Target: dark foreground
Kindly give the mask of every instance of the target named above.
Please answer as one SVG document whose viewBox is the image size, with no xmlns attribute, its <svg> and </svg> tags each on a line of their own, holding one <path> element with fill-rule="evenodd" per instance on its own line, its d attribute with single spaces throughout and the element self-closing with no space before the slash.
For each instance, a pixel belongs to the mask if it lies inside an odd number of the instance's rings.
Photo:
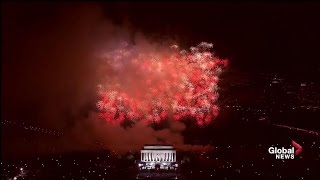
<svg viewBox="0 0 320 180">
<path fill-rule="evenodd" d="M 188 126 L 184 135 L 186 143 L 191 144 L 199 144 L 210 145 L 215 148 L 209 152 L 188 152 L 178 151 L 177 158 L 180 164 L 179 169 L 174 172 L 163 172 L 139 171 L 136 161 L 140 159 L 140 153 L 117 154 L 111 150 L 104 149 L 98 152 L 74 152 L 46 155 L 40 155 L 34 154 L 28 157 L 9 157 L 2 154 L 1 169 L 1 179 L 85 179 L 103 179 L 107 180 L 130 179 L 136 179 L 137 177 L 143 179 L 219 179 L 223 180 L 238 179 L 264 179 L 268 180 L 273 179 L 299 179 L 303 180 L 308 179 L 320 179 L 320 171 L 316 171 L 320 163 L 320 137 L 316 135 L 275 126 L 274 124 L 289 124 L 280 120 L 292 119 L 290 118 L 277 118 L 272 124 L 268 121 L 249 121 L 237 118 L 239 116 L 231 113 L 224 113 L 228 116 L 219 124 L 215 124 L 212 128 L 192 129 L 196 126 Z M 268 148 L 271 146 L 290 148 L 292 139 L 303 147 L 303 152 L 293 159 L 283 160 L 275 159 L 275 155 L 268 154 Z M 316 124 L 309 127 L 302 127 L 318 131 Z M 301 120 L 305 122 L 309 119 L 302 115 Z"/>
<path fill-rule="evenodd" d="M 221 180 L 231 179 L 318 179 L 320 172 L 316 170 L 320 163 L 320 144 L 319 137 L 298 133 L 298 134 L 271 126 L 267 125 L 259 128 L 255 135 L 257 141 L 240 140 L 239 138 L 229 139 L 228 143 L 219 143 L 215 144 L 215 150 L 208 152 L 179 152 L 178 157 L 180 164 L 179 170 L 172 172 L 155 172 L 147 171 L 143 172 L 139 171 L 135 161 L 140 158 L 139 153 L 128 153 L 124 155 L 120 155 L 114 152 L 107 150 L 99 152 L 82 152 L 51 155 L 49 156 L 37 156 L 20 159 L 9 159 L 1 161 L 2 179 L 106 179 L 136 179 L 137 177 L 141 179 L 223 179 Z M 290 147 L 291 139 L 295 140 L 301 144 L 303 148 L 303 152 L 294 159 L 286 160 L 276 160 L 274 156 L 268 153 L 268 148 L 272 145 Z"/>
</svg>

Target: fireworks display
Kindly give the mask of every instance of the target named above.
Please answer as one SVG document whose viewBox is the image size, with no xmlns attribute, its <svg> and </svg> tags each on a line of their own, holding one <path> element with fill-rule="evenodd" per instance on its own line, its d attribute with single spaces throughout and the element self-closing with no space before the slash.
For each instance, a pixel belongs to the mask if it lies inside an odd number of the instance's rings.
<svg viewBox="0 0 320 180">
<path fill-rule="evenodd" d="M 103 81 L 98 86 L 99 101 L 97 102 L 97 106 L 100 112 L 100 117 L 106 121 L 113 124 L 121 124 L 124 120 L 139 121 L 146 123 L 157 123 L 166 119 L 182 120 L 188 117 L 194 119 L 199 126 L 203 126 L 210 123 L 218 114 L 219 109 L 217 101 L 218 97 L 218 86 L 219 76 L 227 65 L 228 60 L 221 59 L 217 58 L 211 50 L 213 46 L 211 43 L 202 42 L 195 47 L 191 47 L 190 50 L 181 50 L 177 45 L 173 45 L 165 50 L 156 50 L 142 51 L 137 48 L 129 47 L 129 44 L 124 44 L 118 49 L 102 54 L 103 64 L 105 75 Z"/>
</svg>

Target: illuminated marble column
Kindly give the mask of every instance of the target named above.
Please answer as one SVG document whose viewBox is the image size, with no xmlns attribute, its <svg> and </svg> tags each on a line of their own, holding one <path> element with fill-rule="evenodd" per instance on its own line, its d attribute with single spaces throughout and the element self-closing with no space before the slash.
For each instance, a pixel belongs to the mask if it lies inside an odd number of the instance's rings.
<svg viewBox="0 0 320 180">
<path fill-rule="evenodd" d="M 175 153 L 172 153 L 173 157 L 173 163 L 175 160 Z"/>
<path fill-rule="evenodd" d="M 174 160 L 174 155 L 175 154 L 171 153 L 171 162 L 175 161 Z"/>
<path fill-rule="evenodd" d="M 149 153 L 149 161 L 152 161 L 152 153 Z"/>
<path fill-rule="evenodd" d="M 171 155 L 171 162 L 175 161 L 173 159 L 174 157 L 172 152 Z"/>
</svg>

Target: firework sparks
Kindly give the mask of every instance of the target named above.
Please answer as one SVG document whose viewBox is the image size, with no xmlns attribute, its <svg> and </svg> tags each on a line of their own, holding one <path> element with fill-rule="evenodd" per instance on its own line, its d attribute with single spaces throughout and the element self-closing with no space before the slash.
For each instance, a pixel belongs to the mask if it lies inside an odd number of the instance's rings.
<svg viewBox="0 0 320 180">
<path fill-rule="evenodd" d="M 189 51 L 179 49 L 178 45 L 173 45 L 164 52 L 151 51 L 147 53 L 141 53 L 133 48 L 128 48 L 128 44 L 124 44 L 121 48 L 111 52 L 101 55 L 108 70 L 108 75 L 103 83 L 98 85 L 98 93 L 100 98 L 96 105 L 100 111 L 100 117 L 108 122 L 115 124 L 120 124 L 126 119 L 133 121 L 140 121 L 148 123 L 153 122 L 159 122 L 170 117 L 176 120 L 181 120 L 187 117 L 195 119 L 198 125 L 201 126 L 208 124 L 218 115 L 219 108 L 217 104 L 218 95 L 218 86 L 219 76 L 226 66 L 228 61 L 215 57 L 211 51 L 213 44 L 203 42 L 195 47 L 191 47 Z"/>
</svg>

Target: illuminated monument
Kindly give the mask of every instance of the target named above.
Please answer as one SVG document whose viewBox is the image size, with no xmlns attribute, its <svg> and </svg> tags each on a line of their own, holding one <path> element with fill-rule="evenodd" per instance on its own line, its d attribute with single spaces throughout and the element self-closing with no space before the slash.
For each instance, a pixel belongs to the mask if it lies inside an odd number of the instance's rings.
<svg viewBox="0 0 320 180">
<path fill-rule="evenodd" d="M 145 145 L 143 149 L 141 151 L 141 159 L 139 163 L 140 170 L 141 169 L 165 169 L 170 170 L 175 169 L 179 166 L 176 162 L 176 151 L 172 145 Z"/>
</svg>

